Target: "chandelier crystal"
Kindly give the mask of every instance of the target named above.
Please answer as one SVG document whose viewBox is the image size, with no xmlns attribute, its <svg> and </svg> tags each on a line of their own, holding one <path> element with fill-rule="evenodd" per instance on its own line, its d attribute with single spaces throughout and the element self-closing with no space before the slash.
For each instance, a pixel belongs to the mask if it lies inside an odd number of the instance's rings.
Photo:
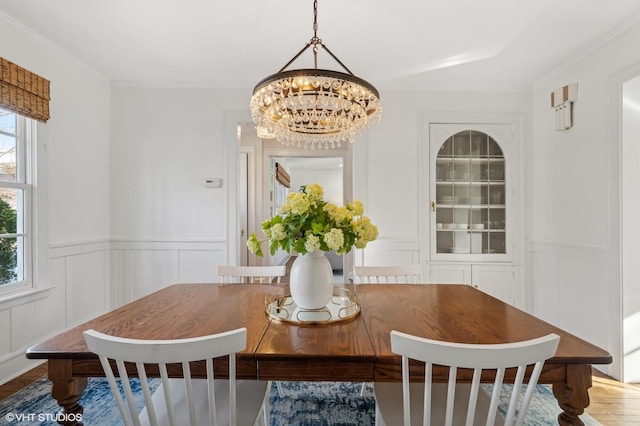
<svg viewBox="0 0 640 426">
<path fill-rule="evenodd" d="M 275 134 L 268 131 L 265 127 L 257 125 L 256 128 L 257 136 L 262 139 L 271 139 L 275 138 Z"/>
<path fill-rule="evenodd" d="M 344 142 L 352 142 L 366 129 L 378 123 L 381 117 L 381 107 L 378 91 L 368 82 L 353 75 L 346 67 L 322 42 L 317 36 L 317 0 L 314 0 L 314 35 L 301 51 L 295 56 L 277 73 L 265 78 L 255 86 L 250 104 L 252 117 L 256 125 L 275 135 L 276 139 L 285 145 L 305 148 L 318 149 L 340 148 Z M 318 44 L 343 67 L 346 73 L 330 70 L 318 69 L 317 64 Z M 314 68 L 285 71 L 301 54 L 311 46 L 314 54 Z"/>
</svg>

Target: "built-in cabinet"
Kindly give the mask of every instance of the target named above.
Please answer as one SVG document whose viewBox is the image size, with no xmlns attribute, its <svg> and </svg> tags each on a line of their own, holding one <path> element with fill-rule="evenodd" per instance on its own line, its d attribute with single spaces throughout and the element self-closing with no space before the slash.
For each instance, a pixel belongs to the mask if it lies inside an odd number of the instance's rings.
<svg viewBox="0 0 640 426">
<path fill-rule="evenodd" d="M 428 224 L 429 254 L 426 261 L 429 281 L 433 283 L 457 283 L 471 285 L 508 303 L 516 304 L 516 280 L 514 256 L 516 250 L 514 234 L 517 227 L 515 209 L 516 186 L 513 171 L 515 160 L 513 153 L 514 137 L 514 127 L 512 123 L 498 124 L 479 124 L 471 123 L 428 123 L 429 145 L 429 155 L 428 198 L 425 219 Z"/>
<path fill-rule="evenodd" d="M 509 220 L 510 197 L 513 193 L 507 158 L 509 141 L 506 132 L 498 127 L 490 129 L 478 125 L 460 129 L 450 125 L 434 125 L 430 161 L 432 171 L 430 207 L 431 211 L 432 237 L 431 256 L 432 260 L 462 260 L 511 260 L 511 231 L 512 225 Z"/>
<path fill-rule="evenodd" d="M 516 287 L 516 275 L 515 266 L 509 264 L 499 263 L 429 263 L 428 272 L 429 281 L 433 283 L 454 284 L 465 284 L 470 285 L 505 302 L 515 305 Z"/>
</svg>

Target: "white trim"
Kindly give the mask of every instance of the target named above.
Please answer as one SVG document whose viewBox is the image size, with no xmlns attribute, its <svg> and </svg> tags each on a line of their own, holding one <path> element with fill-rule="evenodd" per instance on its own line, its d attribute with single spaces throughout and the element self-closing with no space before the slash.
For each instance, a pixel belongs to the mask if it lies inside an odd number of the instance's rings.
<svg viewBox="0 0 640 426">
<path fill-rule="evenodd" d="M 534 92 L 543 87 L 545 81 L 556 75 L 602 48 L 613 41 L 623 36 L 628 32 L 640 24 L 640 16 L 636 16 L 623 24 L 615 27 L 615 29 L 567 60 L 551 71 L 534 81 L 532 85 Z"/>
<path fill-rule="evenodd" d="M 237 216 L 237 191 L 238 155 L 240 142 L 238 138 L 237 128 L 239 124 L 252 122 L 249 110 L 240 111 L 227 111 L 225 119 L 224 146 L 227 170 L 225 174 L 227 183 L 224 187 L 226 192 L 226 210 L 225 220 L 227 224 L 226 236 L 227 248 L 227 258 L 225 263 L 229 265 L 238 265 L 240 260 L 240 249 L 236 237 L 240 231 Z"/>
<path fill-rule="evenodd" d="M 204 251 L 217 251 L 226 250 L 227 244 L 227 240 L 214 240 L 192 241 L 185 240 L 165 241 L 137 240 L 121 240 L 113 241 L 111 245 L 111 250 L 186 250 L 195 251 L 199 250 Z"/>
<path fill-rule="evenodd" d="M 28 290 L 17 291 L 14 293 L 8 292 L 4 294 L 0 303 L 0 311 L 1 311 L 32 302 L 49 296 L 49 291 L 56 287 L 48 286 L 46 287 L 36 287 L 26 289 Z"/>
<path fill-rule="evenodd" d="M 375 240 L 367 245 L 367 251 L 369 248 L 373 251 L 377 251 L 381 250 L 388 251 L 420 251 L 421 241 L 417 239 L 401 238 L 395 238 L 383 237 Z"/>
<path fill-rule="evenodd" d="M 93 241 L 86 241 L 72 242 L 53 244 L 49 245 L 49 253 L 50 259 L 54 259 L 62 257 L 70 256 L 93 252 L 109 250 L 110 246 L 109 240 L 97 240 Z"/>
<path fill-rule="evenodd" d="M 621 381 L 624 376 L 624 335 L 623 294 L 622 267 L 623 234 L 622 213 L 622 174 L 621 162 L 622 150 L 622 117 L 623 83 L 640 75 L 640 63 L 636 62 L 630 66 L 611 76 L 609 80 L 609 97 L 608 138 L 609 142 L 607 147 L 608 183 L 608 241 L 609 251 L 608 255 L 611 305 L 612 307 L 609 320 L 611 326 L 608 345 L 613 355 L 613 362 L 609 367 L 609 374 Z M 640 21 L 640 17 L 635 20 Z"/>
</svg>

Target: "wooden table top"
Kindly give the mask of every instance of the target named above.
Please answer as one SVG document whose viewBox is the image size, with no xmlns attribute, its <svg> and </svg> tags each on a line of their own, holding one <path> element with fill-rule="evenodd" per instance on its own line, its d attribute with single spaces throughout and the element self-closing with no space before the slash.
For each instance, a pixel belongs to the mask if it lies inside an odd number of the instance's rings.
<svg viewBox="0 0 640 426">
<path fill-rule="evenodd" d="M 251 284 L 237 284 L 221 286 L 216 284 L 176 284 L 149 295 L 69 330 L 30 348 L 25 355 L 31 359 L 94 359 L 95 355 L 88 351 L 81 332 L 90 328 L 109 334 L 142 339 L 174 339 L 212 334 L 244 326 L 247 330 L 247 349 L 238 355 L 239 361 L 256 360 L 260 365 L 260 379 L 288 378 L 327 379 L 328 375 L 340 380 L 373 380 L 375 365 L 400 364 L 399 357 L 391 353 L 389 333 L 393 329 L 433 339 L 469 343 L 502 343 L 519 341 L 542 336 L 552 332 L 562 336 L 556 356 L 548 364 L 606 364 L 612 362 L 612 356 L 604 350 L 467 285 L 416 284 L 392 284 L 358 285 L 353 288 L 361 307 L 361 314 L 352 321 L 320 325 L 298 325 L 271 320 L 264 312 L 265 304 L 273 298 L 287 294 L 286 287 Z M 292 365 L 299 367 L 302 371 L 291 371 Z"/>
</svg>

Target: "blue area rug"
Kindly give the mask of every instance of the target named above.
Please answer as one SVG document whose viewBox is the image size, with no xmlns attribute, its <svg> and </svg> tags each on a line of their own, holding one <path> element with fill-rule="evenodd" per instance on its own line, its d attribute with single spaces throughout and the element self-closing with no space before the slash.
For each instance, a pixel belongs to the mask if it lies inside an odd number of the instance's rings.
<svg viewBox="0 0 640 426">
<path fill-rule="evenodd" d="M 369 426 L 374 424 L 375 416 L 375 401 L 373 395 L 373 387 L 369 384 L 365 384 L 363 395 L 359 396 L 363 383 L 337 382 L 282 382 L 283 394 L 281 398 L 274 383 L 270 391 L 271 426 Z M 44 426 L 54 426 L 59 408 L 56 401 L 51 398 L 50 393 L 51 385 L 48 379 L 42 378 L 0 403 L 0 425 L 23 426 L 39 425 Z M 118 410 L 105 379 L 91 378 L 81 400 L 84 410 L 83 421 L 86 426 L 110 426 L 123 425 Z M 525 424 L 534 426 L 556 425 L 560 410 L 549 386 L 539 385 L 538 390 L 531 404 L 530 411 Z M 143 401 L 138 380 L 133 379 L 132 387 L 138 396 L 138 406 L 142 407 Z M 600 424 L 588 415 L 582 415 L 582 421 L 589 426 L 596 426 Z M 157 386 L 158 380 L 153 380 L 153 385 Z"/>
</svg>

